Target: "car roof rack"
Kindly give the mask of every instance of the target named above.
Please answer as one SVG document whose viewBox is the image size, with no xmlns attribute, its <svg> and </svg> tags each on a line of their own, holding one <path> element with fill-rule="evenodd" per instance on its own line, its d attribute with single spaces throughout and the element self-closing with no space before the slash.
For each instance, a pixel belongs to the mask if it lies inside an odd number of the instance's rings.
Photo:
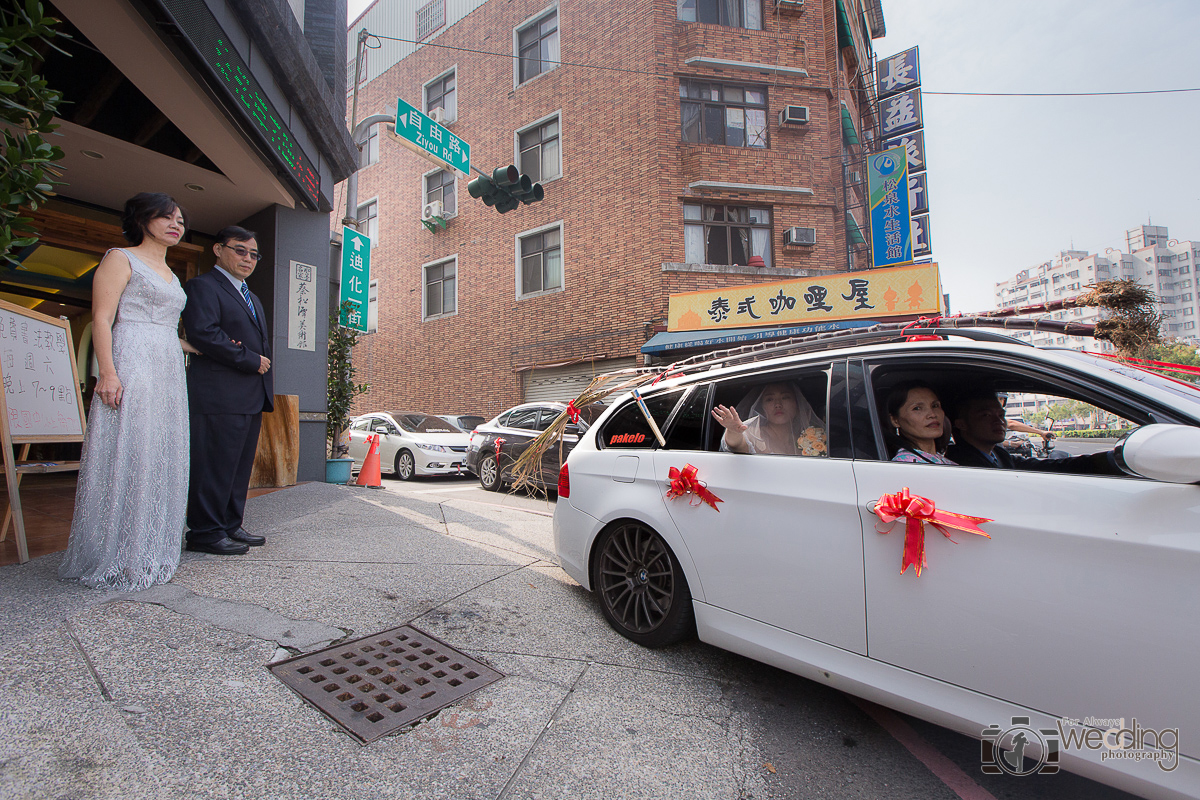
<svg viewBox="0 0 1200 800">
<path fill-rule="evenodd" d="M 663 367 L 651 368 L 661 373 L 656 380 L 779 357 L 815 352 L 856 345 L 906 341 L 913 337 L 941 338 L 952 335 L 966 339 L 1034 347 L 1031 343 L 982 328 L 995 327 L 1012 330 L 1049 330 L 1069 335 L 1094 336 L 1095 325 L 1038 319 L 970 317 L 939 317 L 904 323 L 881 323 L 868 327 L 827 332 L 752 344 L 693 356 Z"/>
</svg>

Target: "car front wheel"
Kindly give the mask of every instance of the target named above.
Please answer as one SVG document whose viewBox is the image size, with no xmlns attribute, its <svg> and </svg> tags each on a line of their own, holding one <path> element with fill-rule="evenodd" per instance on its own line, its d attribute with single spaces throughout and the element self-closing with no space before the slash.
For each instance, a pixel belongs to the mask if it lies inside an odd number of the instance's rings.
<svg viewBox="0 0 1200 800">
<path fill-rule="evenodd" d="M 694 630 L 694 616 L 690 591 L 677 559 L 660 535 L 650 528 L 635 522 L 623 522 L 604 531 L 597 541 L 597 553 L 593 567 L 593 587 L 600 597 L 602 611 L 609 624 L 618 632 L 635 643 L 652 648 L 670 645 L 690 635 Z"/>
<path fill-rule="evenodd" d="M 487 453 L 482 455 L 477 466 L 479 478 L 481 485 L 485 490 L 492 491 L 497 491 L 501 488 L 500 471 L 497 456 L 493 453 Z"/>
<path fill-rule="evenodd" d="M 405 449 L 400 451 L 396 456 L 395 467 L 395 474 L 401 480 L 407 481 L 412 479 L 415 474 L 415 463 L 414 458 L 411 452 Z"/>
</svg>

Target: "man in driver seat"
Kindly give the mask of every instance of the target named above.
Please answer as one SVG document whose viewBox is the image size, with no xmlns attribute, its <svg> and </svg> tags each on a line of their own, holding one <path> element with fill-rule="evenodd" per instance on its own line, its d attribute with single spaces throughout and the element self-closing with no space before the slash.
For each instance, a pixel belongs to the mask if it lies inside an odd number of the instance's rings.
<svg viewBox="0 0 1200 800">
<path fill-rule="evenodd" d="M 998 445 L 1005 439 L 1008 429 L 1004 408 L 995 392 L 979 390 L 958 395 L 950 408 L 955 442 L 947 448 L 946 456 L 960 466 L 1057 472 L 1079 474 L 1125 475 L 1117 465 L 1113 451 L 1055 459 L 1043 459 L 1014 456 Z"/>
</svg>

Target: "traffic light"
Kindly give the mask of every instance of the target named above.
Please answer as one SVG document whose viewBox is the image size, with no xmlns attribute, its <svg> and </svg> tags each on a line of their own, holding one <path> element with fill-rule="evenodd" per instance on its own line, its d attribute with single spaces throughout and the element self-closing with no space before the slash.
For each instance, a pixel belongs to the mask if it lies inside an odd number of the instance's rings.
<svg viewBox="0 0 1200 800">
<path fill-rule="evenodd" d="M 516 208 L 520 203 L 529 204 L 542 200 L 544 196 L 544 189 L 540 183 L 534 183 L 527 175 L 519 173 L 514 164 L 494 169 L 490 178 L 482 175 L 468 182 L 468 191 L 472 198 L 482 199 L 487 206 L 494 206 L 499 213 L 503 214 Z"/>
</svg>

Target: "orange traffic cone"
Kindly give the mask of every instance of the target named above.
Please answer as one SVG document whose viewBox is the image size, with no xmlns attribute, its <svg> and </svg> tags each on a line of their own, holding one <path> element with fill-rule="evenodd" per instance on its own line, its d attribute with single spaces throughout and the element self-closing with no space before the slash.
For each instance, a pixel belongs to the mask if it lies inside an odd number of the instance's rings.
<svg viewBox="0 0 1200 800">
<path fill-rule="evenodd" d="M 360 486 L 367 486 L 373 488 L 381 488 L 381 472 L 379 450 L 380 438 L 377 434 L 369 438 L 370 448 L 361 468 L 356 483 Z"/>
</svg>

